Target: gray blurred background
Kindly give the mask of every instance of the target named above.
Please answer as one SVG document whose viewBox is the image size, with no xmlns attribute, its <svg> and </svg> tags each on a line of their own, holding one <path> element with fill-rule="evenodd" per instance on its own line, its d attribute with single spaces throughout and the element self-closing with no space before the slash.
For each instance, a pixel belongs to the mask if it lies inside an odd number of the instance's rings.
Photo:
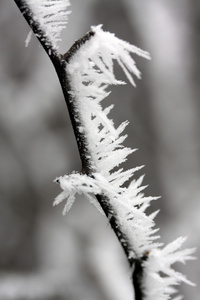
<svg viewBox="0 0 200 300">
<path fill-rule="evenodd" d="M 67 110 L 56 75 L 50 61 L 34 36 L 28 48 L 24 47 L 29 28 L 13 1 L 1 0 L 0 5 L 0 300 L 8 299 L 21 300 L 31 299 L 82 300 L 112 300 L 133 299 L 128 266 L 122 250 L 106 219 L 102 216 L 84 199 L 79 197 L 72 209 L 64 218 L 61 213 L 63 205 L 53 208 L 51 203 L 61 190 L 53 181 L 55 177 L 76 170 L 80 170 L 80 161 Z M 69 18 L 69 24 L 62 36 L 61 53 L 65 53 L 75 40 L 81 37 L 89 30 L 91 25 L 104 24 L 103 29 L 111 32 L 151 53 L 152 61 L 146 61 L 136 57 L 137 64 L 143 75 L 143 81 L 137 81 L 137 90 L 130 86 L 115 87 L 107 103 L 115 103 L 115 107 L 111 115 L 117 125 L 128 119 L 130 123 L 127 129 L 128 137 L 126 145 L 140 149 L 130 157 L 126 168 L 146 164 L 141 173 L 145 173 L 145 184 L 150 184 L 146 191 L 147 195 L 162 195 L 161 199 L 152 204 L 152 209 L 162 209 L 156 220 L 163 242 L 169 242 L 180 236 L 188 236 L 186 247 L 197 247 L 197 258 L 200 252 L 200 133 L 199 129 L 200 125 L 200 62 L 199 58 L 200 38 L 200 1 L 191 0 L 71 0 L 72 13 Z M 200 275 L 199 260 L 177 268 L 185 273 L 193 281 L 198 284 Z M 199 300 L 200 286 L 193 288 L 182 284 L 180 288 L 186 299 Z M 124 78 L 120 71 L 118 78 Z"/>
</svg>

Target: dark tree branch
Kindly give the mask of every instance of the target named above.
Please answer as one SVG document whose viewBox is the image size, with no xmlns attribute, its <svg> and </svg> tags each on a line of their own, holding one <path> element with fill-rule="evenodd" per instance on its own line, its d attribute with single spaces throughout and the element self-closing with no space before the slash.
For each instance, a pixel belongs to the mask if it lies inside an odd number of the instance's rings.
<svg viewBox="0 0 200 300">
<path fill-rule="evenodd" d="M 33 14 L 25 1 L 21 0 L 14 0 L 26 20 L 51 60 L 58 76 L 68 110 L 76 140 L 82 164 L 82 172 L 90 176 L 95 172 L 95 170 L 91 163 L 90 159 L 91 155 L 88 149 L 88 144 L 86 136 L 82 132 L 78 131 L 82 124 L 79 112 L 76 106 L 76 100 L 69 91 L 71 91 L 70 80 L 66 70 L 66 65 L 81 46 L 91 38 L 95 34 L 92 30 L 83 37 L 74 43 L 72 47 L 63 55 L 59 54 L 54 48 L 51 42 L 44 32 L 41 28 L 39 23 L 33 18 Z M 131 269 L 134 267 L 132 278 L 135 292 L 135 300 L 143 300 L 144 298 L 142 283 L 143 271 L 143 263 L 147 256 L 145 255 L 141 258 L 134 258 L 130 255 L 134 250 L 132 244 L 131 246 L 125 233 L 121 231 L 120 225 L 118 221 L 117 215 L 110 203 L 109 198 L 104 195 L 95 195 L 109 221 L 111 226 L 117 237 L 124 251 L 129 263 Z"/>
<path fill-rule="evenodd" d="M 66 71 L 66 64 L 69 60 L 81 46 L 83 44 L 92 36 L 94 35 L 94 32 L 90 32 L 82 38 L 74 43 L 67 53 L 63 55 L 59 54 L 54 48 L 49 38 L 45 34 L 40 25 L 38 21 L 33 18 L 33 14 L 26 2 L 22 0 L 14 0 L 27 22 L 35 34 L 44 49 L 49 57 L 53 64 L 59 79 L 64 96 L 65 101 L 67 106 L 75 136 L 82 164 L 82 167 L 85 173 L 90 173 L 93 171 L 91 165 L 89 157 L 91 156 L 88 150 L 87 143 L 84 133 L 80 133 L 79 128 L 82 125 L 79 114 L 78 109 L 76 109 L 76 102 L 70 93 L 71 89 L 70 84 L 70 80 Z"/>
<path fill-rule="evenodd" d="M 143 300 L 145 296 L 144 294 L 143 277 L 144 269 L 143 262 L 147 260 L 148 256 L 147 254 L 144 254 L 143 257 L 137 259 L 134 263 L 134 268 L 132 278 L 135 294 L 135 300 Z"/>
<path fill-rule="evenodd" d="M 32 30 L 37 38 L 42 45 L 44 49 L 48 55 L 51 59 L 55 60 L 59 58 L 59 54 L 58 53 L 54 48 L 49 38 L 45 34 L 45 33 L 42 29 L 38 21 L 33 18 L 33 13 L 26 2 L 27 1 L 21 0 L 14 0 L 19 9 L 29 25 Z"/>
</svg>

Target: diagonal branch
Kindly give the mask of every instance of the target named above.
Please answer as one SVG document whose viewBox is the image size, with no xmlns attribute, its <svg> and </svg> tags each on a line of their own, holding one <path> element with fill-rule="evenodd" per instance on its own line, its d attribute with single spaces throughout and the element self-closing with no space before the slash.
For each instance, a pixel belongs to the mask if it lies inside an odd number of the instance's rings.
<svg viewBox="0 0 200 300">
<path fill-rule="evenodd" d="M 74 43 L 70 49 L 63 55 L 58 52 L 57 41 L 64 24 L 63 20 L 67 15 L 66 9 L 69 5 L 69 1 L 56 0 L 52 1 L 44 0 L 44 5 L 40 7 L 45 9 L 59 4 L 57 12 L 61 14 L 56 21 L 53 12 L 44 14 L 42 9 L 42 21 L 34 13 L 31 5 L 37 9 L 37 1 L 31 0 L 14 0 L 16 4 L 48 55 L 57 73 L 69 114 L 77 144 L 82 164 L 82 169 L 81 173 L 57 179 L 63 190 L 53 204 L 57 204 L 69 196 L 69 192 L 72 192 L 66 211 L 73 202 L 76 191 L 84 193 L 87 197 L 91 193 L 95 193 L 96 198 L 106 216 L 124 251 L 132 271 L 132 280 L 135 293 L 135 300 L 169 299 L 168 294 L 172 294 L 174 290 L 171 286 L 176 285 L 182 281 L 192 285 L 183 275 L 171 269 L 171 265 L 177 261 L 183 262 L 193 258 L 191 255 L 195 249 L 189 249 L 177 251 L 181 246 L 185 239 L 179 238 L 160 250 L 162 244 L 153 242 L 160 236 L 153 236 L 157 229 L 153 229 L 155 224 L 153 220 L 157 212 L 148 216 L 144 213 L 151 200 L 155 201 L 156 197 L 145 197 L 140 192 L 145 188 L 141 186 L 142 177 L 136 181 L 132 181 L 128 188 L 123 188 L 123 184 L 131 178 L 140 167 L 124 171 L 123 168 L 113 172 L 114 168 L 125 161 L 127 156 L 135 150 L 124 147 L 122 143 L 127 136 L 120 136 L 128 122 L 124 122 L 116 130 L 111 120 L 106 117 L 112 106 L 103 110 L 99 103 L 110 94 L 105 90 L 109 84 L 123 84 L 123 82 L 115 79 L 113 68 L 113 60 L 116 60 L 131 83 L 135 85 L 132 74 L 140 79 L 140 72 L 130 54 L 135 53 L 147 59 L 151 58 L 148 53 L 101 30 L 101 26 L 92 27 L 91 31 Z M 96 131 L 90 134 L 92 129 L 95 124 Z M 91 89 L 92 93 L 88 94 L 88 88 Z M 88 114 L 88 106 L 91 106 Z M 77 181 L 76 187 L 73 181 Z M 59 29 L 58 34 L 55 30 Z"/>
<path fill-rule="evenodd" d="M 44 31 L 41 27 L 39 22 L 35 19 L 32 11 L 26 1 L 20 0 L 14 0 L 22 14 L 33 31 L 52 62 L 57 73 L 61 86 L 64 96 L 65 101 L 67 106 L 75 136 L 78 147 L 79 153 L 81 158 L 83 169 L 86 171 L 91 171 L 90 162 L 88 158 L 90 154 L 87 149 L 87 143 L 86 138 L 78 129 L 80 128 L 81 124 L 78 110 L 76 108 L 75 102 L 72 95 L 70 93 L 71 89 L 70 84 L 70 80 L 66 71 L 66 65 L 67 61 L 78 49 L 81 45 L 93 35 L 93 31 L 75 43 L 65 55 L 60 55 L 53 45 L 50 39 L 46 35 Z"/>
<path fill-rule="evenodd" d="M 56 49 L 54 48 L 52 43 L 49 37 L 45 34 L 44 29 L 42 29 L 40 24 L 38 20 L 35 18 L 33 13 L 26 1 L 22 0 L 14 0 L 20 11 L 26 20 L 32 30 L 46 52 L 47 54 L 50 58 L 52 60 L 55 62 L 56 60 L 59 61 L 59 55 Z"/>
<path fill-rule="evenodd" d="M 92 30 L 79 40 L 75 42 L 68 52 L 63 55 L 59 54 L 43 31 L 38 21 L 33 19 L 33 13 L 25 1 L 18 0 L 14 0 L 26 20 L 33 31 L 49 57 L 53 64 L 58 76 L 68 110 L 71 122 L 75 136 L 81 160 L 82 164 L 82 172 L 91 175 L 95 171 L 92 166 L 90 160 L 91 154 L 88 148 L 88 142 L 84 133 L 80 132 L 79 128 L 82 127 L 81 119 L 78 110 L 76 106 L 76 102 L 73 96 L 70 92 L 72 90 L 70 84 L 70 79 L 66 71 L 66 65 L 70 59 L 82 45 L 92 37 L 95 34 Z M 135 263 L 135 269 L 133 273 L 133 282 L 135 289 L 135 300 L 142 300 L 141 282 L 142 268 L 142 259 L 133 259 L 130 254 L 133 250 L 133 248 L 129 243 L 125 233 L 121 231 L 117 217 L 117 215 L 114 211 L 114 209 L 110 203 L 109 199 L 103 195 L 95 195 L 109 221 L 112 228 L 120 242 L 129 262 L 131 269 Z"/>
</svg>

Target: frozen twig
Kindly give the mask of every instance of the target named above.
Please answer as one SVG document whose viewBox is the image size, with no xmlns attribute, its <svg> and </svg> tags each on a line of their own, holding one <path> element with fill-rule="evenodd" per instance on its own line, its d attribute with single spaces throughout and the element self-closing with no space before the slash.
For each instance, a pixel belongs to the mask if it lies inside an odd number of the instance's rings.
<svg viewBox="0 0 200 300">
<path fill-rule="evenodd" d="M 175 291 L 173 287 L 182 282 L 193 284 L 186 277 L 172 269 L 172 265 L 178 261 L 183 263 L 192 258 L 193 249 L 179 250 L 185 239 L 181 237 L 163 248 L 160 242 L 155 242 L 159 237 L 156 232 L 154 219 L 158 212 L 149 215 L 145 212 L 152 200 L 156 200 L 156 197 L 145 197 L 142 191 L 146 188 L 142 185 L 143 176 L 136 180 L 132 179 L 134 173 L 142 167 L 125 170 L 120 166 L 134 150 L 123 146 L 126 137 L 123 133 L 128 123 L 124 122 L 116 129 L 113 122 L 108 116 L 114 105 L 103 109 L 101 103 L 110 93 L 107 88 L 111 85 L 126 84 L 122 81 L 115 78 L 113 63 L 116 61 L 122 69 L 130 83 L 135 86 L 135 77 L 141 79 L 141 74 L 136 65 L 133 55 L 137 55 L 150 60 L 148 52 L 142 50 L 118 38 L 113 34 L 102 30 L 102 25 L 92 27 L 90 32 L 74 43 L 72 47 L 63 55 L 58 52 L 58 46 L 61 31 L 67 23 L 69 0 L 15 0 L 20 10 L 52 61 L 59 79 L 67 106 L 82 162 L 82 171 L 58 177 L 55 181 L 60 184 L 62 191 L 53 202 L 55 206 L 66 200 L 63 214 L 69 211 L 75 200 L 76 193 L 85 195 L 108 219 L 123 248 L 129 262 L 132 272 L 132 277 L 136 300 L 168 300 Z M 124 183 L 131 181 L 129 186 L 125 187 Z"/>
</svg>

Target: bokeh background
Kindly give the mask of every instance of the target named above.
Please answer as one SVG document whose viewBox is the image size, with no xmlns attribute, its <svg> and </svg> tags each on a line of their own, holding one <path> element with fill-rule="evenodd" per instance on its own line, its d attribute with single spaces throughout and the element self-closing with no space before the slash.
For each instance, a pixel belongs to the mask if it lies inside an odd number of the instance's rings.
<svg viewBox="0 0 200 300">
<path fill-rule="evenodd" d="M 29 28 L 13 1 L 1 0 L 0 5 L 0 300 L 8 299 L 21 300 L 31 299 L 56 300 L 112 300 L 133 299 L 128 266 L 122 250 L 106 219 L 102 216 L 84 199 L 79 197 L 72 209 L 65 217 L 61 216 L 62 206 L 53 208 L 51 204 L 60 191 L 58 186 L 53 182 L 54 178 L 74 170 L 80 170 L 81 165 L 67 110 L 55 72 L 48 58 L 34 36 L 28 48 L 24 47 Z M 127 119 L 131 122 L 127 129 L 128 137 L 126 144 L 139 150 L 130 157 L 126 167 L 130 167 L 146 164 L 142 172 L 146 174 L 144 183 L 150 185 L 146 190 L 147 195 L 162 195 L 161 199 L 152 204 L 152 209 L 162 209 L 156 220 L 163 242 L 169 242 L 180 236 L 188 236 L 186 247 L 197 247 L 196 257 L 199 257 L 200 249 L 200 86 L 200 1 L 192 0 L 71 0 L 72 11 L 67 28 L 62 34 L 61 53 L 65 53 L 75 40 L 81 37 L 89 30 L 91 25 L 104 24 L 103 29 L 111 32 L 151 53 L 152 61 L 145 61 L 140 58 L 135 58 L 143 76 L 143 81 L 138 81 L 136 90 L 129 85 L 114 88 L 108 102 L 115 103 L 115 107 L 111 115 L 117 125 Z M 176 268 L 184 273 L 193 281 L 198 284 L 200 276 L 200 264 L 198 260 Z M 199 300 L 200 285 L 195 288 L 181 284 L 180 290 L 186 299 Z M 118 77 L 124 78 L 121 72 Z"/>
</svg>

